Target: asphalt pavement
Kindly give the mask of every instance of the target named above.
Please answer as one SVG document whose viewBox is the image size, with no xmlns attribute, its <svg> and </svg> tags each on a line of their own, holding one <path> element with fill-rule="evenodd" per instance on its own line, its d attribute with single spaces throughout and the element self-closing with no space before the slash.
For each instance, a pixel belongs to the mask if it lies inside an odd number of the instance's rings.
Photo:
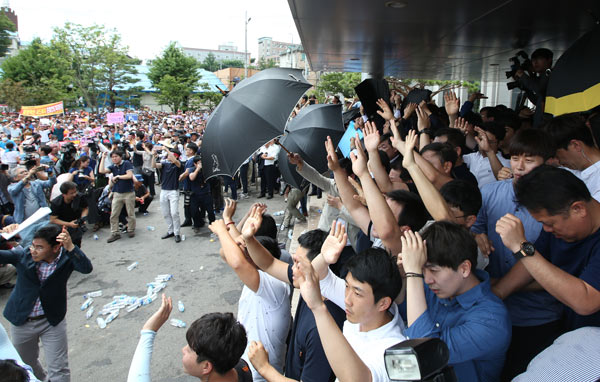
<svg viewBox="0 0 600 382">
<path fill-rule="evenodd" d="M 100 329 L 96 322 L 97 312 L 116 295 L 124 294 L 141 297 L 146 294 L 147 286 L 158 274 L 173 274 L 173 279 L 168 281 L 164 293 L 172 298 L 174 307 L 171 317 L 181 319 L 189 325 L 203 314 L 211 312 L 237 312 L 237 302 L 241 293 L 242 284 L 234 273 L 220 257 L 218 253 L 220 247 L 218 239 L 211 240 L 209 228 L 203 228 L 199 234 L 194 234 L 191 227 L 181 228 L 186 240 L 176 244 L 173 238 L 161 240 L 161 236 L 166 233 L 166 224 L 161 214 L 157 196 L 149 209 L 150 213 L 146 216 L 137 213 L 136 237 L 129 239 L 125 233 L 120 240 L 109 244 L 105 242 L 111 231 L 106 227 L 97 232 L 98 240 L 94 240 L 91 228 L 84 236 L 82 249 L 91 260 L 94 268 L 91 274 L 85 275 L 74 271 L 68 283 L 68 302 L 67 321 L 69 348 L 69 363 L 73 382 L 125 381 L 133 354 L 139 339 L 139 333 L 144 323 L 160 307 L 160 299 L 128 313 L 122 308 L 119 316 L 104 329 Z M 186 329 L 172 326 L 167 322 L 157 334 L 152 359 L 152 380 L 156 382 L 167 381 L 198 381 L 183 373 L 181 349 L 186 345 L 185 335 Z M 101 289 L 104 296 L 94 298 L 95 313 L 92 318 L 86 319 L 85 312 L 80 309 L 84 301 L 83 294 Z M 268 212 L 272 214 L 285 208 L 283 196 L 276 196 L 272 200 L 257 199 L 268 204 Z M 241 219 L 250 205 L 258 200 L 254 197 L 239 201 L 235 220 Z M 10 293 L 8 290 L 0 290 L 0 308 L 4 309 Z M 179 299 L 185 304 L 185 311 L 180 313 L 176 306 Z M 0 322 L 9 332 L 9 323 L 2 315 Z M 139 266 L 129 272 L 126 267 L 137 261 Z M 180 213 L 183 221 L 183 196 L 180 200 Z M 281 223 L 283 216 L 276 216 L 277 223 Z M 281 241 L 285 240 L 286 233 L 281 233 Z M 40 351 L 43 360 L 43 347 Z M 146 227 L 154 227 L 153 231 Z"/>
</svg>

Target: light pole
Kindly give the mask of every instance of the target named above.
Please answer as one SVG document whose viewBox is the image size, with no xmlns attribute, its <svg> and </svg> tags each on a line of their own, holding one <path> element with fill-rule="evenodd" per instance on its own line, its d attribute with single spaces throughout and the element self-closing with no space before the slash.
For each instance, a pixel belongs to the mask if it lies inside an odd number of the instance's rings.
<svg viewBox="0 0 600 382">
<path fill-rule="evenodd" d="M 244 67 L 245 71 L 244 74 L 244 78 L 248 78 L 248 61 L 247 40 L 247 26 L 251 19 L 252 18 L 248 18 L 247 14 L 247 10 L 245 13 L 245 46 Z"/>
</svg>

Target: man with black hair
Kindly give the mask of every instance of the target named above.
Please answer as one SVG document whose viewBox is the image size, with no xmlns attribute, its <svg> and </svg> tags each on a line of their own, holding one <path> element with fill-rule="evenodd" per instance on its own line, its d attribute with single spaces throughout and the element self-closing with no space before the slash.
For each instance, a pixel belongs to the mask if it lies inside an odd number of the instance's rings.
<svg viewBox="0 0 600 382">
<path fill-rule="evenodd" d="M 144 147 L 145 132 L 141 130 L 137 130 L 135 134 L 136 139 L 135 148 L 132 160 L 134 174 L 142 174 L 143 161 L 143 157 Z"/>
<path fill-rule="evenodd" d="M 77 190 L 77 184 L 73 182 L 67 181 L 60 185 L 61 195 L 51 201 L 51 209 L 50 222 L 58 225 L 67 227 L 69 233 L 74 244 L 81 248 L 81 241 L 84 233 L 83 228 L 86 222 L 88 214 L 88 206 L 87 201 Z"/>
<path fill-rule="evenodd" d="M 198 153 L 198 147 L 195 143 L 191 142 L 186 145 L 185 152 L 187 159 L 184 166 L 184 170 L 179 177 L 179 181 L 183 183 L 184 205 L 184 222 L 180 225 L 183 227 L 192 226 L 193 222 L 193 216 L 196 211 L 192 211 L 191 207 L 192 203 L 191 199 L 192 197 L 191 185 L 189 177 L 190 174 L 195 171 L 198 160 L 196 156 Z M 200 203 L 197 199 L 195 202 L 195 206 L 198 207 Z M 198 194 L 194 194 L 196 198 L 198 198 Z"/>
<path fill-rule="evenodd" d="M 305 256 L 297 256 L 294 268 L 294 279 L 299 283 L 301 295 L 313 313 L 321 340 L 329 362 L 339 381 L 389 381 L 383 355 L 387 348 L 405 340 L 403 323 L 394 300 L 398 295 L 402 287 L 402 279 L 394 259 L 384 249 L 370 248 L 350 258 L 346 263 L 347 274 L 344 279 L 334 275 L 327 265 L 336 263 L 347 239 L 343 227 L 339 225 L 333 225 L 330 233 L 318 256 L 312 262 Z M 342 332 L 335 324 L 323 301 L 324 296 L 345 310 L 346 318 Z"/>
<path fill-rule="evenodd" d="M 501 238 L 496 231 L 496 222 L 508 213 L 518 217 L 524 223 L 524 230 L 527 240 L 534 242 L 539 235 L 542 227 L 523 206 L 516 201 L 515 190 L 521 178 L 554 156 L 555 147 L 549 136 L 539 129 L 525 129 L 517 132 L 510 146 L 512 179 L 495 182 L 481 188 L 483 205 L 477 217 L 477 221 L 471 228 L 480 249 L 484 255 L 488 255 L 490 263 L 486 269 L 493 281 L 505 276 L 516 263 L 512 250 L 504 245 Z M 513 327 L 513 337 L 503 373 L 503 380 L 508 380 L 524 370 L 531 359 L 546 346 L 548 346 L 560 332 L 560 307 L 552 297 L 544 291 L 528 290 L 513 294 L 504 301 L 510 314 Z"/>
<path fill-rule="evenodd" d="M 476 178 L 480 188 L 489 183 L 495 182 L 497 174 L 501 168 L 510 166 L 510 161 L 504 158 L 498 150 L 499 144 L 504 138 L 506 133 L 504 127 L 495 122 L 487 122 L 482 124 L 481 128 L 477 127 L 475 129 L 477 134 L 475 138 L 479 146 L 479 150 L 477 152 L 465 155 L 463 157 L 464 162 Z"/>
<path fill-rule="evenodd" d="M 335 377 L 327 361 L 316 325 L 314 316 L 302 298 L 300 298 L 294 317 L 294 321 L 286 355 L 285 368 L 285 377 L 296 381 L 313 382 L 333 381 Z M 275 258 L 253 237 L 244 238 L 250 256 L 255 264 L 266 273 L 297 288 L 299 284 L 292 276 L 292 265 Z M 294 256 L 306 256 L 310 259 L 314 259 L 320 252 L 327 235 L 325 231 L 317 229 L 302 234 L 298 239 L 299 246 Z M 274 367 L 270 365 L 260 344 L 256 344 L 250 347 L 250 359 L 256 369 L 269 382 L 281 380 L 282 376 Z M 337 326 L 341 327 L 344 320 L 344 312 L 331 301 L 325 300 L 325 306 L 334 318 Z M 259 206 L 253 206 L 252 217 L 254 226 L 260 226 L 262 217 Z"/>
<path fill-rule="evenodd" d="M 514 77 L 519 87 L 524 90 L 527 97 L 536 107 L 533 127 L 540 127 L 543 121 L 546 93 L 547 88 L 550 75 L 550 69 L 552 68 L 553 52 L 546 48 L 538 48 L 531 54 L 532 78 L 521 68 L 516 71 Z"/>
<path fill-rule="evenodd" d="M 110 221 L 111 231 L 111 236 L 107 239 L 107 243 L 113 242 L 121 238 L 119 231 L 119 218 L 122 208 L 125 207 L 128 215 L 128 236 L 131 238 L 135 236 L 136 219 L 135 218 L 135 194 L 133 186 L 133 166 L 128 160 L 124 160 L 124 152 L 118 149 L 111 152 L 110 156 L 113 164 L 106 168 L 105 164 L 107 153 L 103 153 L 98 170 L 101 174 L 107 174 L 112 173 L 111 183 L 113 184 L 112 189 L 112 197 Z"/>
<path fill-rule="evenodd" d="M 187 344 L 182 350 L 182 361 L 184 373 L 202 380 L 217 382 L 252 382 L 252 375 L 247 364 L 241 357 L 247 344 L 247 338 L 245 329 L 235 318 L 232 313 L 208 313 L 193 322 L 186 333 Z M 150 364 L 156 333 L 168 319 L 172 309 L 172 300 L 163 295 L 161 307 L 147 320 L 142 329 L 140 338 L 130 366 L 127 382 L 145 382 L 150 380 Z"/>
<path fill-rule="evenodd" d="M 499 148 L 504 157 L 508 158 L 510 154 L 509 148 L 513 138 L 516 133 L 520 128 L 521 122 L 518 114 L 511 110 L 506 110 L 508 111 L 500 112 L 495 121 L 504 127 L 505 131 L 505 136 L 499 144 Z"/>
<path fill-rule="evenodd" d="M 217 220 L 209 226 L 210 230 L 217 235 L 221 244 L 221 255 L 227 263 L 236 273 L 244 285 L 238 304 L 238 319 L 247 331 L 249 341 L 260 341 L 268 351 L 270 364 L 274 366 L 278 373 L 283 373 L 285 348 L 286 344 L 285 340 L 287 336 L 291 318 L 290 313 L 290 289 L 286 283 L 257 268 L 245 249 L 240 248 L 228 231 L 229 227 L 225 224 L 224 220 Z M 272 255 L 275 259 L 279 259 L 281 253 L 276 240 L 269 237 L 254 237 L 258 228 L 256 220 L 253 215 L 246 220 L 242 232 L 243 240 L 255 240 Z M 254 381 L 266 381 L 253 366 L 252 371 Z M 248 362 L 248 349 L 247 347 L 242 358 Z M 255 213 L 262 214 L 263 210 Z"/>
<path fill-rule="evenodd" d="M 463 159 L 463 155 L 467 153 L 465 150 L 467 149 L 465 136 L 457 128 L 440 128 L 434 134 L 434 143 L 448 143 L 453 147 L 457 155 L 457 159 L 455 165 L 453 166 L 451 175 L 455 179 L 462 179 L 477 185 L 477 180 L 474 175 L 470 172 Z"/>
<path fill-rule="evenodd" d="M 26 249 L 18 248 L 8 251 L 0 251 L 0 263 L 13 264 L 17 269 L 17 282 L 4 310 L 4 316 L 12 324 L 10 329 L 12 341 L 24 362 L 32 367 L 37 378 L 44 381 L 47 376 L 50 381 L 70 382 L 70 372 L 68 364 L 68 352 L 66 322 L 67 296 L 66 284 L 73 270 L 86 274 L 92 272 L 92 264 L 86 256 L 72 241 L 68 232 L 55 224 L 49 224 L 35 232 L 31 246 Z M 43 344 L 48 373 L 44 369 L 38 360 L 40 339 Z"/>
<path fill-rule="evenodd" d="M 422 147 L 419 154 L 426 160 L 438 171 L 446 176 L 446 179 L 451 179 L 453 170 L 458 158 L 457 152 L 455 151 L 454 147 L 447 143 L 434 142 Z"/>
<path fill-rule="evenodd" d="M 563 304 L 567 331 L 586 326 L 600 326 L 600 203 L 593 198 L 583 181 L 567 171 L 549 166 L 540 166 L 526 175 L 517 183 L 515 193 L 517 201 L 526 208 L 536 220 L 542 224 L 544 230 L 533 244 L 525 237 L 522 223 L 519 218 L 509 213 L 497 222 L 496 229 L 506 247 L 510 249 L 518 260 L 516 264 L 494 287 L 497 293 L 502 299 L 525 287 L 533 287 L 542 288 Z"/>
<path fill-rule="evenodd" d="M 160 238 L 163 239 L 174 237 L 176 243 L 182 242 L 180 234 L 181 225 L 179 213 L 179 178 L 181 171 L 182 165 L 179 159 L 181 154 L 177 148 L 167 148 L 166 156 L 159 161 L 155 160 L 158 153 L 154 152 L 152 158 L 152 167 L 162 170 L 162 178 L 160 200 L 161 211 L 167 224 L 167 233 Z"/>
<path fill-rule="evenodd" d="M 406 278 L 406 309 L 407 327 L 405 334 L 410 338 L 439 337 L 448 345 L 450 356 L 449 365 L 453 366 L 458 380 L 463 381 L 495 381 L 499 377 L 511 336 L 510 318 L 504 305 L 491 291 L 488 273 L 476 269 L 477 261 L 477 246 L 469 231 L 455 223 L 441 221 L 432 224 L 426 228 L 422 238 L 418 233 L 407 231 L 402 238 L 402 251 L 398 257 L 398 266 L 403 268 Z"/>
<path fill-rule="evenodd" d="M 557 117 L 553 119 L 546 125 L 544 129 L 554 140 L 557 146 L 556 155 L 561 165 L 571 169 L 574 174 L 584 181 L 594 199 L 600 201 L 600 149 L 595 145 L 594 138 L 590 129 L 579 115 L 569 114 Z"/>
</svg>

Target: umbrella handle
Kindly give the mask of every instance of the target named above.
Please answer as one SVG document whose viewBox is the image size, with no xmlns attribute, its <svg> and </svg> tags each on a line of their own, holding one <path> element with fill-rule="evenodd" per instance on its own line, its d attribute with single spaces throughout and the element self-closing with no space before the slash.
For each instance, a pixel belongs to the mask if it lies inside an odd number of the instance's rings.
<svg viewBox="0 0 600 382">
<path fill-rule="evenodd" d="M 278 139 L 275 139 L 274 143 L 280 146 L 280 147 L 284 149 L 287 154 L 292 155 L 292 153 L 284 146 L 280 143 Z"/>
</svg>

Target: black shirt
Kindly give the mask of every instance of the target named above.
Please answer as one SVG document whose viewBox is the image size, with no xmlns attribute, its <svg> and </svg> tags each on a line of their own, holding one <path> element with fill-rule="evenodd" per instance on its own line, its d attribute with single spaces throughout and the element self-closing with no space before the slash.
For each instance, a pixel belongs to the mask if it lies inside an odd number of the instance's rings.
<svg viewBox="0 0 600 382">
<path fill-rule="evenodd" d="M 66 203 L 64 199 L 62 194 L 51 201 L 51 215 L 56 217 L 61 220 L 69 222 L 80 218 L 83 210 L 88 207 L 87 200 L 78 193 L 71 203 Z"/>
<path fill-rule="evenodd" d="M 178 190 L 179 186 L 179 182 L 178 178 L 181 173 L 180 169 L 184 166 L 178 167 L 175 164 L 168 160 L 161 161 L 162 169 L 162 177 L 161 190 Z"/>
<path fill-rule="evenodd" d="M 464 180 L 478 187 L 478 183 L 476 177 L 472 174 L 468 168 L 465 163 L 464 163 L 459 166 L 455 166 L 452 171 L 452 176 L 456 179 Z"/>
<path fill-rule="evenodd" d="M 142 167 L 143 165 L 143 156 L 140 154 L 134 153 L 132 160 L 132 163 L 134 167 Z M 140 140 L 135 146 L 136 150 L 139 151 L 144 151 L 143 144 Z"/>
<path fill-rule="evenodd" d="M 119 193 L 124 193 L 133 192 L 133 179 L 119 179 L 114 185 L 112 191 Z M 120 165 L 112 165 L 108 167 L 112 171 L 113 176 L 126 175 L 128 170 L 133 170 L 133 167 L 130 161 L 126 160 L 123 160 Z"/>
</svg>

